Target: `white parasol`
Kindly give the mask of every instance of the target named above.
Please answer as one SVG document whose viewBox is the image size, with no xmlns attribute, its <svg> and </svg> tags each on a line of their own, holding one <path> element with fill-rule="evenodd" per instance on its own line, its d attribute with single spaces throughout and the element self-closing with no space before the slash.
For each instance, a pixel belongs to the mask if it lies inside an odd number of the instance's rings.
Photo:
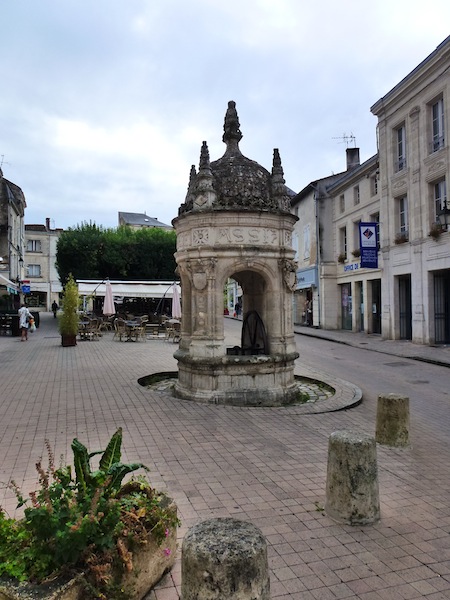
<svg viewBox="0 0 450 600">
<path fill-rule="evenodd" d="M 181 306 L 180 295 L 179 288 L 177 284 L 173 284 L 172 308 L 172 318 L 175 319 L 181 319 L 182 315 Z"/>
<path fill-rule="evenodd" d="M 105 295 L 103 307 L 103 315 L 108 316 L 114 315 L 116 312 L 114 303 L 113 298 L 113 294 L 111 284 L 109 280 L 106 280 L 105 289 Z"/>
</svg>

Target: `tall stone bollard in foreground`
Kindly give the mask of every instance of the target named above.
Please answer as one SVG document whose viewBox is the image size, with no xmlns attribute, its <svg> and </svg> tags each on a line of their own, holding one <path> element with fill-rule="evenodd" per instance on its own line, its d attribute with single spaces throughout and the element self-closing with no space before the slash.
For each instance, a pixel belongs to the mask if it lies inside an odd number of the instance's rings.
<svg viewBox="0 0 450 600">
<path fill-rule="evenodd" d="M 328 516 L 339 523 L 354 525 L 361 525 L 370 524 L 378 521 L 380 517 L 378 475 L 375 439 L 369 435 L 352 431 L 336 431 L 329 436 L 325 511 Z"/>
<path fill-rule="evenodd" d="M 395 447 L 402 447 L 409 446 L 409 431 L 410 421 L 409 398 L 407 397 L 391 393 L 386 395 L 379 395 L 377 407 L 376 428 L 376 432 L 375 437 L 377 442 L 383 445 Z"/>
<path fill-rule="evenodd" d="M 185 600 L 270 600 L 270 582 L 268 570 L 267 547 L 266 541 L 260 530 L 250 523 L 230 518 L 215 518 L 200 523 L 194 526 L 187 532 L 182 545 L 182 570 L 181 597 Z"/>
</svg>

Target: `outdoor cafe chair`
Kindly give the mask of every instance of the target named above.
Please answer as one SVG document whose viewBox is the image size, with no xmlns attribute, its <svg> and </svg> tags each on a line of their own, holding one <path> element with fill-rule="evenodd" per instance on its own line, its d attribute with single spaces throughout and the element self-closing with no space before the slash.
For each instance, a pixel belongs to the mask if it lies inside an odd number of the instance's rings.
<svg viewBox="0 0 450 600">
<path fill-rule="evenodd" d="M 126 325 L 124 320 L 120 318 L 116 318 L 114 322 L 114 328 L 115 332 L 114 335 L 113 340 L 117 338 L 121 342 L 123 337 L 125 340 L 127 337 L 127 330 Z"/>
<path fill-rule="evenodd" d="M 99 340 L 100 334 L 100 328 L 101 322 L 99 319 L 95 318 L 96 319 L 91 319 L 90 324 L 88 328 L 88 339 L 92 341 L 95 340 Z"/>
<path fill-rule="evenodd" d="M 165 323 L 165 341 L 179 342 L 180 338 L 180 334 L 181 324 L 179 321 L 169 320 Z"/>
<path fill-rule="evenodd" d="M 146 331 L 146 326 L 149 320 L 148 317 L 144 316 L 139 319 L 139 323 L 137 337 L 142 340 L 146 342 L 146 335 L 147 329 Z"/>
</svg>

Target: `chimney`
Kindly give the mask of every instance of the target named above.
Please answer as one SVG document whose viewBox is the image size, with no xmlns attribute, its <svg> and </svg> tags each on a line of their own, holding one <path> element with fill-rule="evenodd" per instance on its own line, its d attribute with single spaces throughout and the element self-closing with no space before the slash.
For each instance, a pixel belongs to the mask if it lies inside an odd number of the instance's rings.
<svg viewBox="0 0 450 600">
<path fill-rule="evenodd" d="M 359 148 L 348 148 L 346 149 L 347 159 L 347 171 L 348 171 L 355 168 L 356 167 L 360 166 L 360 159 Z"/>
<path fill-rule="evenodd" d="M 49 231 L 50 231 L 50 218 L 46 218 L 46 230 Z"/>
</svg>

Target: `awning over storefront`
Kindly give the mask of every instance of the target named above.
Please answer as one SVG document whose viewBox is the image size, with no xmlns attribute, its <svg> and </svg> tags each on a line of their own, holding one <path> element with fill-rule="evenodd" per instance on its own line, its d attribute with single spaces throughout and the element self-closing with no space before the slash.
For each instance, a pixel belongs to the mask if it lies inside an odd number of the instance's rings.
<svg viewBox="0 0 450 600">
<path fill-rule="evenodd" d="M 296 275 L 297 283 L 296 289 L 304 289 L 312 287 L 317 287 L 317 267 L 312 267 L 298 270 Z"/>
<path fill-rule="evenodd" d="M 178 283 L 163 281 L 137 281 L 120 281 L 110 280 L 111 285 L 114 297 L 139 298 L 172 298 L 173 294 L 173 285 L 177 285 L 179 293 L 181 293 L 181 289 Z M 77 282 L 80 296 L 90 296 L 94 295 L 98 297 L 104 297 L 106 285 L 105 281 L 83 280 L 77 280 Z"/>
<path fill-rule="evenodd" d="M 0 274 L 0 286 L 3 286 L 7 288 L 8 293 L 20 294 L 19 293 L 19 287 L 14 283 L 7 278 Z"/>
</svg>

